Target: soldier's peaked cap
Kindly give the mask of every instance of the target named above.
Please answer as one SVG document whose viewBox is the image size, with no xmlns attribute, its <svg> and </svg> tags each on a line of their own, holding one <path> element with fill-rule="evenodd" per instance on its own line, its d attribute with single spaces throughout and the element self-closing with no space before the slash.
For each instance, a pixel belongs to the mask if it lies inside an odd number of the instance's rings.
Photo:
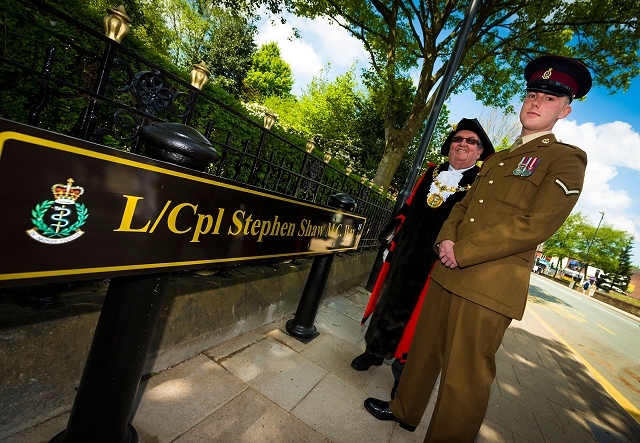
<svg viewBox="0 0 640 443">
<path fill-rule="evenodd" d="M 453 137 L 460 131 L 467 130 L 474 132 L 478 137 L 481 143 L 482 151 L 479 159 L 483 161 L 490 155 L 495 152 L 494 147 L 485 131 L 477 119 L 472 119 L 462 118 L 459 123 L 455 126 L 453 131 L 451 131 L 441 148 L 441 155 L 448 156 Z"/>
<path fill-rule="evenodd" d="M 592 77 L 587 67 L 581 62 L 575 59 L 567 57 L 554 55 L 546 55 L 537 58 L 528 63 L 525 68 L 525 79 L 527 82 L 527 91 L 535 91 L 542 92 L 558 96 L 567 96 L 571 99 L 584 97 L 592 87 Z"/>
</svg>

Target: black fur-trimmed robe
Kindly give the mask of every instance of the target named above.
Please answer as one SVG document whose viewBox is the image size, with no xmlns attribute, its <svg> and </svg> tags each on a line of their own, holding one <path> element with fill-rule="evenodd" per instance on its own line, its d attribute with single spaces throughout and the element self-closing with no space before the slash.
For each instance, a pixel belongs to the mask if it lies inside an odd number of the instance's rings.
<svg viewBox="0 0 640 443">
<path fill-rule="evenodd" d="M 371 315 L 371 321 L 365 335 L 368 353 L 385 358 L 406 358 L 413 333 L 407 326 L 428 280 L 428 276 L 438 256 L 434 249 L 436 237 L 455 204 L 465 196 L 466 190 L 452 193 L 439 208 L 430 208 L 426 202 L 433 179 L 434 168 L 438 167 L 438 172 L 447 170 L 450 163 L 446 162 L 439 166 L 431 166 L 418 182 L 409 198 L 396 217 L 391 223 L 388 230 L 396 229 L 390 247 L 390 251 L 381 270 L 362 323 Z M 480 169 L 476 165 L 463 173 L 459 186 L 471 185 Z"/>
</svg>

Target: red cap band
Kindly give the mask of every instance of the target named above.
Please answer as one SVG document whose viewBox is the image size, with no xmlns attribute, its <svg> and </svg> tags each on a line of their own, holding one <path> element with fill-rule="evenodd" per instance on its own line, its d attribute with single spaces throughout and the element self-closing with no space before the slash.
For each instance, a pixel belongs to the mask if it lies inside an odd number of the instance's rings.
<svg viewBox="0 0 640 443">
<path fill-rule="evenodd" d="M 573 96 L 577 94 L 579 90 L 579 86 L 577 81 L 571 76 L 562 72 L 549 68 L 548 70 L 541 70 L 536 72 L 532 74 L 528 83 L 547 80 L 551 82 L 558 83 L 567 87 L 571 91 Z"/>
</svg>

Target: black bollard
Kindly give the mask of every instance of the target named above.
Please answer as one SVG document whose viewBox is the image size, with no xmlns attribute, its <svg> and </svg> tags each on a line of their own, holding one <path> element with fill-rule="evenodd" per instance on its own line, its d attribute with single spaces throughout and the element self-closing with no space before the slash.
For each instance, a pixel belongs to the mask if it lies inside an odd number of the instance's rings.
<svg viewBox="0 0 640 443">
<path fill-rule="evenodd" d="M 303 341 L 310 341 L 319 335 L 314 325 L 315 319 L 322 297 L 335 255 L 336 254 L 326 254 L 315 257 L 294 318 L 286 322 L 286 330 L 290 335 Z M 339 193 L 332 196 L 330 200 L 330 206 L 347 211 L 353 211 L 356 206 L 355 200 L 347 194 L 343 193 Z"/>
<path fill-rule="evenodd" d="M 49 443 L 135 443 L 139 442 L 137 433 L 129 422 L 135 398 L 149 350 L 155 334 L 155 330 L 161 313 L 171 274 L 160 273 L 113 278 L 110 283 L 66 430 L 55 436 Z M 145 141 L 147 156 L 203 171 L 210 164 L 218 160 L 219 156 L 207 139 L 194 129 L 179 123 L 162 123 L 140 127 L 140 136 Z"/>
<path fill-rule="evenodd" d="M 132 407 L 141 377 L 145 361 L 151 344 L 167 290 L 170 274 L 166 273 L 144 276 L 119 277 L 112 279 L 104 302 L 68 424 L 66 430 L 55 436 L 51 443 L 91 442 L 96 443 L 134 443 L 138 441 L 137 433 L 129 423 Z"/>
</svg>

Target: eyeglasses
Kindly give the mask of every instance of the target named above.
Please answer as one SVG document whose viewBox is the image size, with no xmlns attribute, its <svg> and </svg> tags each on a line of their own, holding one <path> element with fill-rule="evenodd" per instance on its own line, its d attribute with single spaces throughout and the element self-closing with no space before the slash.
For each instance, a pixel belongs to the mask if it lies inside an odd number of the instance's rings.
<svg viewBox="0 0 640 443">
<path fill-rule="evenodd" d="M 464 140 L 467 144 L 472 145 L 481 144 L 479 140 L 471 137 L 467 137 L 455 136 L 452 138 L 452 142 L 459 143 L 463 141 Z"/>
</svg>

